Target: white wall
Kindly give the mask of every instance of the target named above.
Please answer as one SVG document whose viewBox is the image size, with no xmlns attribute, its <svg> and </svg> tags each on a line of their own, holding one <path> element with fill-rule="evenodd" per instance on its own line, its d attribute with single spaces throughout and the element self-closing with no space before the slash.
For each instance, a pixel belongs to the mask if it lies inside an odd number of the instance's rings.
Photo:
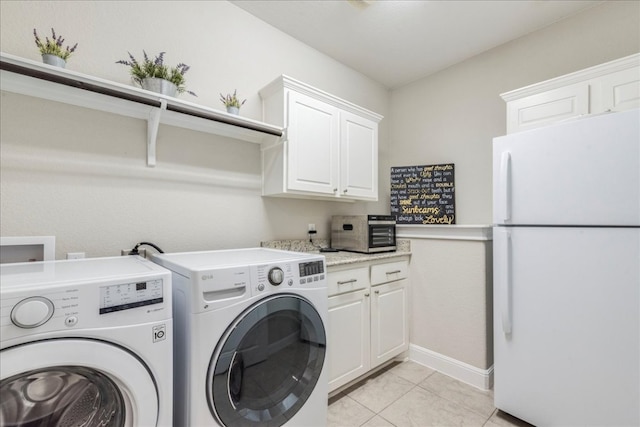
<svg viewBox="0 0 640 427">
<path fill-rule="evenodd" d="M 191 131 L 161 126 L 158 141 L 158 166 L 146 168 L 146 122 L 3 92 L 1 108 L 0 235 L 56 235 L 56 258 L 63 258 L 67 252 L 85 251 L 89 257 L 117 255 L 120 249 L 144 240 L 156 243 L 166 251 L 192 250 L 255 246 L 262 240 L 282 238 L 306 238 L 307 223 L 316 223 L 319 237 L 327 238 L 331 214 L 374 211 L 388 212 L 388 195 L 378 203 L 344 203 L 261 198 L 260 193 L 260 150 L 258 145 Z M 69 69 L 123 83 L 130 83 L 128 68 L 114 62 L 127 58 L 127 51 L 140 58 L 144 48 L 150 56 L 166 50 L 165 60 L 172 65 L 183 62 L 191 66 L 187 76 L 187 88 L 199 94 L 197 99 L 183 93 L 180 98 L 222 110 L 218 93 L 236 90 L 247 101 L 240 114 L 260 121 L 261 105 L 258 90 L 281 74 L 287 74 L 387 117 L 389 92 L 381 85 L 271 27 L 226 1 L 33 2 L 1 1 L 0 6 L 0 45 L 3 52 L 39 61 L 39 53 L 33 41 L 33 27 L 43 38 L 52 27 L 70 43 L 80 43 L 67 65 Z M 380 152 L 386 153 L 387 125 L 384 119 L 380 126 Z M 380 187 L 385 189 L 389 166 L 382 160 Z"/>
<path fill-rule="evenodd" d="M 640 2 L 611 1 L 482 54 L 392 92 L 391 103 L 389 155 L 392 166 L 455 162 L 456 205 L 458 224 L 490 224 L 492 216 L 491 139 L 506 133 L 506 106 L 498 94 L 632 54 L 640 51 Z M 412 241 L 411 277 L 414 297 L 412 303 L 411 343 L 416 347 L 486 370 L 493 364 L 491 303 L 492 297 L 490 242 L 416 239 Z"/>
</svg>

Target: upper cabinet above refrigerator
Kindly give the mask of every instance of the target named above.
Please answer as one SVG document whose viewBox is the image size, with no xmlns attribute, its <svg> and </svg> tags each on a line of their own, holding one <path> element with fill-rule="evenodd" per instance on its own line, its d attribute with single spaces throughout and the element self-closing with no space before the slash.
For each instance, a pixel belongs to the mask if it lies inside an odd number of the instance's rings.
<svg viewBox="0 0 640 427">
<path fill-rule="evenodd" d="M 627 110 L 640 107 L 640 53 L 626 57 L 553 79 L 501 94 L 502 98 L 507 102 L 507 134 L 543 126 L 553 123 L 586 115 Z"/>
</svg>

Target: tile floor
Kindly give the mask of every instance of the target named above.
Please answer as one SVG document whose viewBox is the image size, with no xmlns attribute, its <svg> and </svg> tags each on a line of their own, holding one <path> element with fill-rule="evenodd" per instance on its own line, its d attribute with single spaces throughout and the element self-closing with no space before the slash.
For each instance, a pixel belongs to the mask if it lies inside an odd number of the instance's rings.
<svg viewBox="0 0 640 427">
<path fill-rule="evenodd" d="M 445 426 L 524 427 L 528 424 L 496 409 L 493 405 L 493 392 L 481 390 L 411 361 L 396 363 L 329 399 L 328 427 L 364 427 Z"/>
</svg>

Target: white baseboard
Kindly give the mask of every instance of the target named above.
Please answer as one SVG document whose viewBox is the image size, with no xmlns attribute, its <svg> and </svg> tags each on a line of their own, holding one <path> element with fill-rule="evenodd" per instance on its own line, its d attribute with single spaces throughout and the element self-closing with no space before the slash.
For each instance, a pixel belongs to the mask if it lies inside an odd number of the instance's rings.
<svg viewBox="0 0 640 427">
<path fill-rule="evenodd" d="M 415 362 L 431 368 L 458 380 L 476 387 L 483 390 L 490 390 L 493 386 L 493 366 L 486 370 L 481 369 L 455 359 L 415 345 L 411 344 L 409 350 L 409 359 Z"/>
</svg>

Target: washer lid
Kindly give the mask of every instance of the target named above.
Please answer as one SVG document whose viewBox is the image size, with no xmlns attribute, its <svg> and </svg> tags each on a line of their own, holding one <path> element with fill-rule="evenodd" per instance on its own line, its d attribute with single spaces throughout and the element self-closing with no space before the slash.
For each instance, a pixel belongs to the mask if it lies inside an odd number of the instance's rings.
<svg viewBox="0 0 640 427">
<path fill-rule="evenodd" d="M 148 277 L 156 277 L 163 274 L 170 275 L 167 270 L 142 257 L 136 256 L 121 256 L 119 257 L 93 258 L 6 264 L 0 264 L 0 273 L 3 293 L 17 289 L 23 291 L 28 289 L 45 287 L 49 288 L 57 286 L 113 280 L 126 280 L 130 278 L 142 280 Z"/>
<path fill-rule="evenodd" d="M 153 254 L 153 261 L 176 272 L 186 277 L 191 277 L 192 272 L 201 272 L 206 270 L 230 267 L 247 266 L 258 264 L 269 264 L 279 262 L 284 262 L 301 260 L 324 259 L 322 255 L 288 251 L 265 248 L 243 248 L 245 249 L 224 250 L 162 254 Z"/>
<path fill-rule="evenodd" d="M 5 349 L 0 352 L 0 388 L 2 395 L 0 418 L 3 422 L 13 419 L 41 419 L 47 425 L 54 425 L 53 420 L 67 420 L 99 415 L 89 410 L 85 401 L 93 399 L 92 405 L 102 393 L 111 394 L 110 402 L 116 401 L 116 407 L 125 417 L 119 418 L 114 414 L 105 414 L 108 419 L 121 422 L 107 425 L 122 426 L 153 426 L 158 422 L 159 400 L 155 382 L 145 364 L 135 356 L 122 348 L 104 342 L 84 339 L 58 339 L 29 343 Z M 112 405 L 105 405 L 104 409 L 111 412 L 117 409 Z M 14 392 L 17 386 L 20 392 Z"/>
</svg>

